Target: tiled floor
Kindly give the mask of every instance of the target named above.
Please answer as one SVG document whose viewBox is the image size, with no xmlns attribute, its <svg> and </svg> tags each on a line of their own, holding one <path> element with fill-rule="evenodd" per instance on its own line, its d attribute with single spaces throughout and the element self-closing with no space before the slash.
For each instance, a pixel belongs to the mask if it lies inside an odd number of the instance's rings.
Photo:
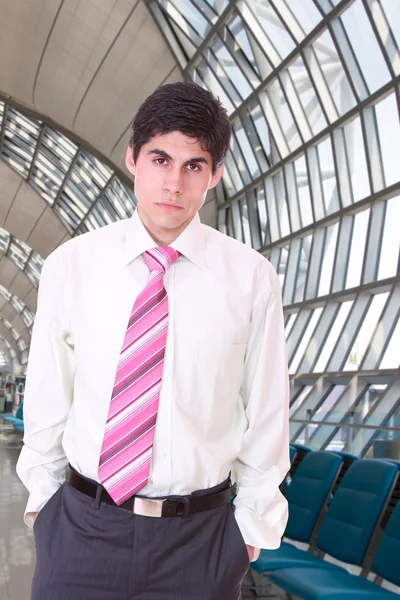
<svg viewBox="0 0 400 600">
<path fill-rule="evenodd" d="M 0 596 L 1 600 L 28 600 L 34 562 L 34 548 L 32 532 L 23 522 L 23 513 L 27 498 L 27 492 L 15 473 L 15 467 L 22 443 L 22 436 L 16 433 L 12 426 L 4 424 L 0 419 Z"/>
<path fill-rule="evenodd" d="M 30 594 L 30 588 L 35 558 L 34 544 L 32 530 L 23 523 L 23 514 L 28 495 L 26 490 L 16 474 L 15 467 L 22 444 L 22 436 L 16 433 L 11 425 L 5 424 L 0 418 L 0 600 L 29 600 Z M 285 597 L 276 590 L 277 594 L 272 590 L 270 590 L 269 600 L 277 600 Z M 256 597 L 249 592 L 242 597 L 247 599 Z M 244 583 L 248 585 L 252 582 L 247 576 Z"/>
</svg>

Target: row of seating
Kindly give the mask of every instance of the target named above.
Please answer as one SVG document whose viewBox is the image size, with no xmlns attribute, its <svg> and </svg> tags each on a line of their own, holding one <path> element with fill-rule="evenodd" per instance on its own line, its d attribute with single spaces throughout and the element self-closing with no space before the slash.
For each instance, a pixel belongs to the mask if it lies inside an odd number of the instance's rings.
<svg viewBox="0 0 400 600">
<path fill-rule="evenodd" d="M 267 573 L 270 580 L 288 592 L 306 600 L 333 600 L 355 598 L 399 599 L 399 595 L 385 589 L 365 578 L 370 572 L 400 587 L 400 505 L 397 501 L 399 496 L 399 463 L 374 459 L 346 460 L 350 457 L 336 452 L 314 451 L 305 453 L 286 489 L 286 495 L 289 505 L 289 518 L 284 537 L 294 542 L 301 542 L 309 545 L 308 550 L 302 550 L 285 539 L 278 550 L 262 550 L 259 559 L 251 565 L 253 574 Z M 346 569 L 324 559 L 325 555 L 347 564 L 359 566 L 362 570 L 360 576 L 351 575 Z M 264 593 L 255 585 L 254 592 L 258 595 Z M 254 581 L 259 582 L 259 576 Z"/>
<path fill-rule="evenodd" d="M 23 402 L 21 402 L 17 409 L 15 416 L 7 413 L 1 413 L 0 416 L 4 421 L 9 422 L 13 425 L 14 429 L 20 433 L 24 433 L 23 410 Z"/>
</svg>

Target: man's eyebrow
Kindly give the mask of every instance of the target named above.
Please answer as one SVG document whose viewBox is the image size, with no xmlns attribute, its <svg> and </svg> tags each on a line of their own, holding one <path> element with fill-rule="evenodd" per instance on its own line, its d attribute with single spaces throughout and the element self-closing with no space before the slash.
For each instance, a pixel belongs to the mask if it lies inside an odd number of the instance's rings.
<svg viewBox="0 0 400 600">
<path fill-rule="evenodd" d="M 154 148 L 147 153 L 150 154 L 155 154 L 163 157 L 167 159 L 172 161 L 173 160 L 171 156 L 166 152 L 160 149 L 156 148 Z M 206 158 L 202 156 L 198 156 L 200 157 L 195 157 L 191 158 L 186 161 L 185 160 L 185 164 L 196 163 L 201 163 L 208 164 L 208 162 Z"/>
</svg>

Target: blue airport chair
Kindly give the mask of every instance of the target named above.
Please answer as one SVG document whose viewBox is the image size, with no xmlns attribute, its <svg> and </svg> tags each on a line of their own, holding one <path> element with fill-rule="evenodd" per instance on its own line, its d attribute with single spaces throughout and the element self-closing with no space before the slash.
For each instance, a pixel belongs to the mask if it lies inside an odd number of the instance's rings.
<svg viewBox="0 0 400 600">
<path fill-rule="evenodd" d="M 0 415 L 3 420 L 12 423 L 19 422 L 23 420 L 23 402 L 21 402 L 17 409 L 15 416 L 11 414 L 2 414 Z"/>
<path fill-rule="evenodd" d="M 291 444 L 290 447 L 293 447 L 296 451 L 291 462 L 291 467 L 289 473 L 290 478 L 293 479 L 295 473 L 298 467 L 306 455 L 312 452 L 311 448 L 298 444 Z"/>
<path fill-rule="evenodd" d="M 312 568 L 308 569 L 292 569 L 279 571 L 274 578 L 275 582 L 279 584 L 281 582 L 284 589 L 291 593 L 295 594 L 306 600 L 338 600 L 372 598 L 378 600 L 399 599 L 399 595 L 379 587 L 376 583 L 349 573 L 324 570 Z M 387 580 L 395 585 L 400 586 L 400 570 L 399 566 L 400 546 L 400 503 L 399 501 L 388 522 L 378 546 L 372 565 L 372 570 L 377 576 Z"/>
<path fill-rule="evenodd" d="M 358 460 L 360 458 L 355 455 L 345 452 L 332 450 L 331 452 L 337 454 L 342 457 L 343 461 L 342 468 L 336 481 L 334 488 L 332 492 L 332 496 L 335 494 L 343 478 L 354 461 Z"/>
<path fill-rule="evenodd" d="M 299 444 L 293 443 L 290 445 L 297 449 L 296 450 L 301 452 L 308 453 L 313 451 L 312 448 L 309 447 L 302 444 Z"/>
<path fill-rule="evenodd" d="M 24 424 L 22 420 L 21 422 L 13 424 L 14 429 L 18 432 L 24 434 Z"/>
<path fill-rule="evenodd" d="M 0 417 L 6 422 L 7 422 L 11 423 L 18 432 L 23 433 L 24 433 L 23 416 L 23 402 L 21 402 L 17 409 L 15 416 L 10 414 L 1 414 Z"/>
<path fill-rule="evenodd" d="M 322 451 L 308 453 L 299 466 L 287 491 L 286 495 L 289 506 L 289 517 L 284 536 L 293 540 L 308 543 L 312 543 L 317 528 L 319 524 L 319 518 L 323 512 L 325 505 L 342 465 L 342 458 L 335 454 Z M 294 545 L 284 541 L 277 550 L 261 550 L 260 557 L 251 566 L 256 572 L 261 573 L 281 568 L 286 568 L 292 565 L 297 566 L 302 553 Z M 306 563 L 318 558 L 310 553 Z"/>
<path fill-rule="evenodd" d="M 283 495 L 286 496 L 287 488 L 291 481 L 290 471 L 289 471 L 279 487 L 280 490 Z M 291 469 L 293 465 L 293 463 L 297 453 L 297 450 L 294 446 L 290 445 L 289 448 L 289 455 L 291 467 L 289 468 Z"/>
<path fill-rule="evenodd" d="M 319 530 L 316 540 L 316 545 L 318 549 L 345 563 L 362 566 L 374 531 L 384 513 L 398 475 L 398 469 L 394 464 L 374 459 L 363 459 L 353 463 L 346 474 L 332 501 Z M 303 598 L 311 598 L 315 596 L 304 596 L 304 582 L 310 579 L 310 571 L 320 570 L 335 571 L 335 576 L 339 573 L 348 573 L 345 569 L 327 562 L 316 556 L 309 562 L 309 553 L 299 550 L 299 562 L 297 567 L 293 564 L 292 568 L 286 568 L 270 573 L 270 579 L 284 589 Z"/>
<path fill-rule="evenodd" d="M 290 463 L 292 463 L 294 459 L 297 452 L 297 450 L 294 446 L 290 445 L 289 452 L 290 450 Z"/>
</svg>

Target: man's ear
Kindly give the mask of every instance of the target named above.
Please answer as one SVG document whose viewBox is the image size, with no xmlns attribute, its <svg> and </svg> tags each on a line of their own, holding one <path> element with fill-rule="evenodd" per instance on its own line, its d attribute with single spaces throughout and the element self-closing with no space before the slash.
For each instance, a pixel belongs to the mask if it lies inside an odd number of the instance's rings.
<svg viewBox="0 0 400 600">
<path fill-rule="evenodd" d="M 219 182 L 222 176 L 223 170 L 223 165 L 220 165 L 217 169 L 210 182 L 208 189 L 211 189 L 215 187 Z"/>
<path fill-rule="evenodd" d="M 127 168 L 134 176 L 136 171 L 136 167 L 133 158 L 133 151 L 131 147 L 129 146 L 126 153 L 125 162 Z"/>
</svg>

